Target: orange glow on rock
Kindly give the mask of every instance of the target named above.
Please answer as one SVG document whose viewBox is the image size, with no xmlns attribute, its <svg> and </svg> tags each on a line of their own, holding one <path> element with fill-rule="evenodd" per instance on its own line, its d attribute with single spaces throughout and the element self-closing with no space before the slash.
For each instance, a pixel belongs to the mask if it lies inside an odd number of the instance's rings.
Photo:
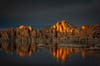
<svg viewBox="0 0 100 66">
<path fill-rule="evenodd" d="M 82 30 L 85 30 L 87 28 L 84 26 L 82 26 Z"/>
<path fill-rule="evenodd" d="M 25 28 L 24 27 L 24 25 L 22 25 L 18 28 L 21 29 Z"/>
<path fill-rule="evenodd" d="M 33 27 L 29 26 L 21 25 L 21 27 L 20 25 L 18 29 L 22 30 L 23 29 L 29 29 L 31 32 L 32 28 Z"/>
<path fill-rule="evenodd" d="M 66 26 L 70 24 L 67 24 L 65 20 L 60 21 L 62 22 L 57 22 L 53 27 L 53 29 L 59 32 L 65 32 L 72 33 L 73 29 L 74 28 L 72 28 L 68 26 Z M 72 25 L 70 25 L 70 26 L 71 26 Z"/>
<path fill-rule="evenodd" d="M 32 27 L 30 26 L 28 27 L 31 32 L 32 28 Z"/>
</svg>

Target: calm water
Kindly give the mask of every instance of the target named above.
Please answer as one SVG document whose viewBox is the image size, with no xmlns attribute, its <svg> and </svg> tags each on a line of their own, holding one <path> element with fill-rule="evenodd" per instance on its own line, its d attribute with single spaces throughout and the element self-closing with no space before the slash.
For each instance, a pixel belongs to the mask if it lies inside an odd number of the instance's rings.
<svg viewBox="0 0 100 66">
<path fill-rule="evenodd" d="M 88 65 L 95 66 L 100 66 L 100 50 L 98 47 L 97 49 L 93 48 L 80 48 L 64 47 L 58 47 L 54 46 L 50 47 L 51 46 L 40 47 L 36 47 L 35 45 L 34 49 L 28 49 L 28 52 L 24 51 L 26 50 L 24 46 L 24 50 L 23 51 L 21 46 L 20 52 L 17 48 L 16 50 L 14 49 L 4 49 L 4 48 L 0 50 L 0 64 L 41 64 L 45 65 L 44 64 L 48 65 L 51 64 L 56 66 L 60 65 L 61 66 L 90 66 Z"/>
</svg>

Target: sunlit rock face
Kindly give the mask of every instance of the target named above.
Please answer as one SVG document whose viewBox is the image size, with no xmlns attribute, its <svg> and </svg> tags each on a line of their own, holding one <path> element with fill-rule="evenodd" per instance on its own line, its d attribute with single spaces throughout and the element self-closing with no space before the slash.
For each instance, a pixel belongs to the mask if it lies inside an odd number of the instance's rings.
<svg viewBox="0 0 100 66">
<path fill-rule="evenodd" d="M 43 43 L 43 39 L 50 40 L 48 41 L 53 41 L 54 39 L 65 40 L 74 40 L 72 41 L 80 40 L 78 41 L 83 40 L 89 40 L 93 39 L 91 40 L 95 39 L 98 40 L 96 39 L 100 39 L 100 25 L 98 24 L 83 25 L 81 28 L 79 28 L 74 25 L 69 23 L 65 20 L 60 21 L 62 22 L 58 22 L 54 25 L 50 27 L 46 27 L 42 29 L 34 29 L 30 26 L 22 25 L 15 29 L 11 28 L 7 29 L 8 30 L 2 31 L 0 33 L 0 37 L 1 41 L 5 40 L 7 41 L 11 40 L 11 41 L 13 40 L 18 41 L 22 41 L 22 42 L 26 41 L 27 42 L 31 42 L 35 41 L 34 39 L 40 40 L 38 42 L 42 41 Z"/>
<path fill-rule="evenodd" d="M 33 28 L 30 26 L 28 26 L 22 25 L 17 28 L 17 29 L 21 30 L 22 29 L 27 29 L 31 31 L 32 31 Z"/>
<path fill-rule="evenodd" d="M 31 34 L 31 31 L 34 29 L 30 26 L 21 25 L 21 27 L 20 25 L 17 29 L 16 27 L 16 38 L 22 39 L 23 38 L 28 38 L 26 39 L 30 38 Z"/>
<path fill-rule="evenodd" d="M 16 33 L 18 31 L 22 33 L 23 36 L 25 32 L 25 36 L 27 32 L 28 33 L 34 30 L 33 29 L 31 26 L 20 25 L 22 26 L 20 26 L 14 30 L 16 30 Z"/>
<path fill-rule="evenodd" d="M 65 39 L 74 39 L 79 38 L 79 34 L 80 32 L 79 28 L 72 24 L 70 24 L 65 20 L 60 21 L 62 22 L 57 22 L 56 24 L 51 27 L 51 29 L 56 31 L 57 33 L 57 38 L 59 38 L 62 39 L 60 38 Z"/>
<path fill-rule="evenodd" d="M 96 39 L 100 39 L 100 25 L 98 24 L 91 24 L 89 25 L 84 25 L 80 28 L 80 32 L 79 36 L 80 34 L 80 39 L 89 39 L 87 40 Z"/>
<path fill-rule="evenodd" d="M 72 33 L 75 28 L 77 28 L 73 25 L 68 23 L 67 21 L 63 20 L 61 22 L 57 22 L 55 25 L 54 24 L 52 28 L 57 31 L 60 32 Z"/>
</svg>

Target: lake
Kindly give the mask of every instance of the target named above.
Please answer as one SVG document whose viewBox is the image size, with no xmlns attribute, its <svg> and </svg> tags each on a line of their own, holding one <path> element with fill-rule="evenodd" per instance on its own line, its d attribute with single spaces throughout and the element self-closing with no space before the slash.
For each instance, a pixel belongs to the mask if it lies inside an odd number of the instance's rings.
<svg viewBox="0 0 100 66">
<path fill-rule="evenodd" d="M 0 64 L 23 64 L 38 65 L 47 65 L 62 66 L 91 66 L 89 65 L 94 66 L 100 66 L 100 47 L 86 47 L 85 44 L 82 48 L 81 46 L 80 48 L 81 44 L 65 44 L 65 47 L 64 44 L 57 44 L 53 45 L 55 44 L 49 45 L 51 44 L 45 44 L 45 46 L 44 46 L 41 44 L 33 44 L 35 43 L 29 44 L 23 44 L 17 43 L 19 44 L 6 43 L 4 42 L 0 44 L 1 45 L 0 48 Z"/>
</svg>

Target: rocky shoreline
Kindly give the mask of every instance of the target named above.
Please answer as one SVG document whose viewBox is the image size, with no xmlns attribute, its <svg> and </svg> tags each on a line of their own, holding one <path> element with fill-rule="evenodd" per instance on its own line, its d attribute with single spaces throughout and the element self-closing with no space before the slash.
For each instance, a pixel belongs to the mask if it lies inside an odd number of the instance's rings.
<svg viewBox="0 0 100 66">
<path fill-rule="evenodd" d="M 98 24 L 84 25 L 80 28 L 79 28 L 72 24 L 69 24 L 67 21 L 63 20 L 61 22 L 57 22 L 56 24 L 52 26 L 47 28 L 46 26 L 45 28 L 38 30 L 40 29 L 34 29 L 30 26 L 22 25 L 15 29 L 13 28 L 8 28 L 7 30 L 1 31 L 0 32 L 0 41 L 25 41 L 30 42 L 39 41 L 37 42 L 45 41 L 47 40 L 51 42 L 52 40 L 52 42 L 58 40 L 58 41 L 61 40 L 61 41 L 65 40 L 80 41 L 96 40 L 99 40 L 100 38 L 100 25 Z"/>
</svg>

